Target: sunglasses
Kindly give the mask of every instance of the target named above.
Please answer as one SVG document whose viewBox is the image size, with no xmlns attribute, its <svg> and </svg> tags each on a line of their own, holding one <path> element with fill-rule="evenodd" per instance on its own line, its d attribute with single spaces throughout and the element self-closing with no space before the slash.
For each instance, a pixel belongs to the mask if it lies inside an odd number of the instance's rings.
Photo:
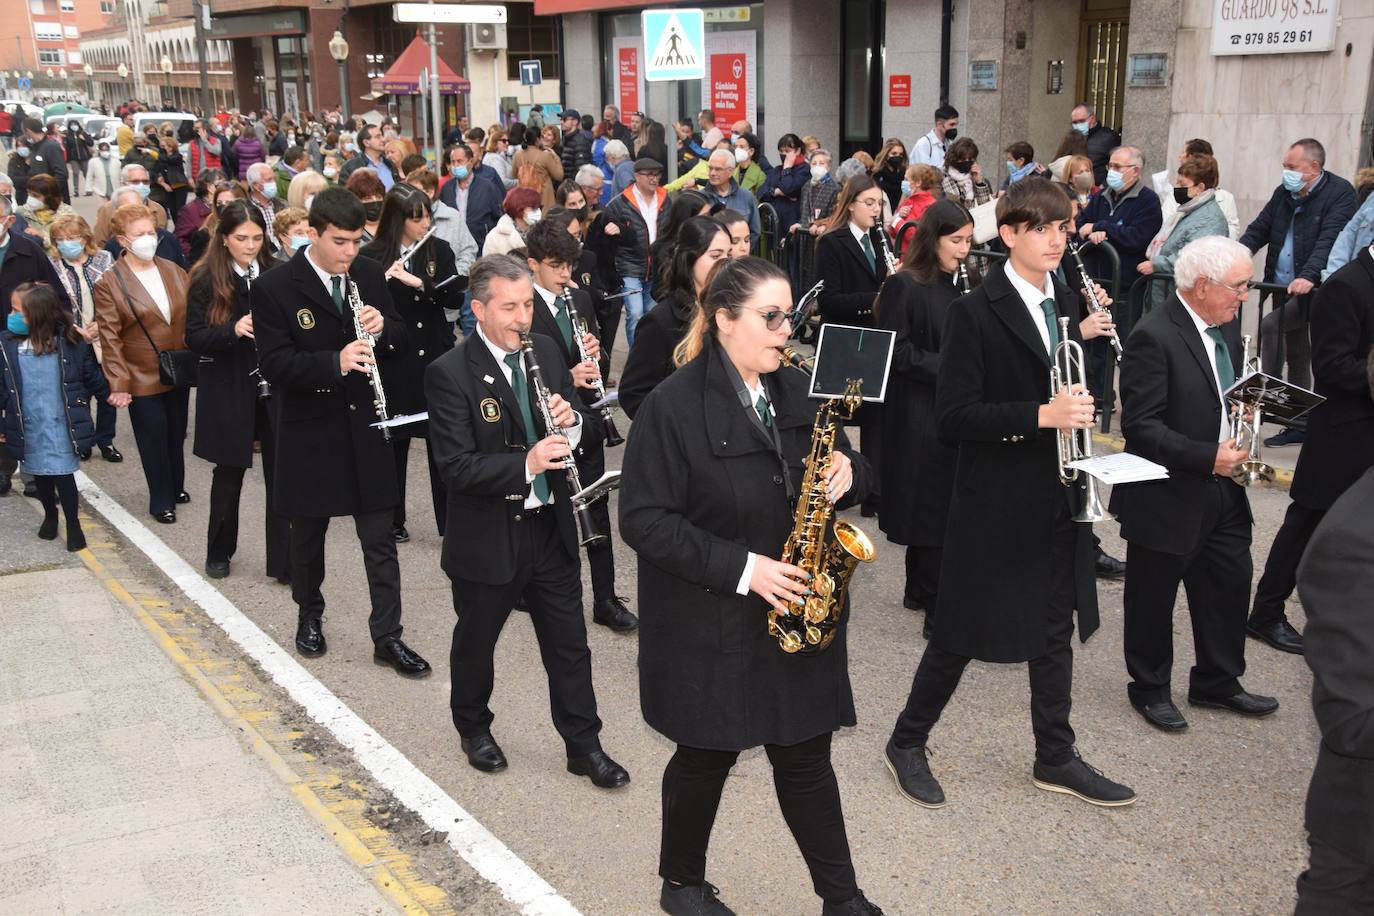
<svg viewBox="0 0 1374 916">
<path fill-rule="evenodd" d="M 759 315 L 763 319 L 767 330 L 774 331 L 780 329 L 785 322 L 791 325 L 799 315 L 799 310 L 788 310 L 770 309 L 766 310 L 754 309 L 748 309 Z"/>
</svg>

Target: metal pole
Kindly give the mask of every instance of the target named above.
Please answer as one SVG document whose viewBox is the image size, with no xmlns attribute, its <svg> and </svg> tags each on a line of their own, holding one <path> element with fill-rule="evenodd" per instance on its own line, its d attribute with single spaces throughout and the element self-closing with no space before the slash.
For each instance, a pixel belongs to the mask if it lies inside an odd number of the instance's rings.
<svg viewBox="0 0 1374 916">
<path fill-rule="evenodd" d="M 342 110 L 343 122 L 352 131 L 351 118 L 350 94 L 347 67 L 347 60 L 339 61 L 340 89 L 340 101 Z M 346 23 L 349 10 L 349 0 L 344 0 L 338 28 L 341 35 L 346 39 Z"/>
<path fill-rule="evenodd" d="M 214 109 L 210 96 L 208 73 L 206 28 L 209 15 L 209 7 L 205 0 L 194 0 L 193 8 L 195 31 L 196 50 L 200 73 L 200 104 L 203 116 L 208 118 Z"/>
<path fill-rule="evenodd" d="M 437 33 L 434 23 L 429 23 L 427 27 L 427 38 L 429 46 L 430 76 L 430 96 L 433 131 L 433 143 L 436 153 L 436 162 L 440 155 L 443 125 L 441 99 L 441 90 L 437 50 Z"/>
</svg>

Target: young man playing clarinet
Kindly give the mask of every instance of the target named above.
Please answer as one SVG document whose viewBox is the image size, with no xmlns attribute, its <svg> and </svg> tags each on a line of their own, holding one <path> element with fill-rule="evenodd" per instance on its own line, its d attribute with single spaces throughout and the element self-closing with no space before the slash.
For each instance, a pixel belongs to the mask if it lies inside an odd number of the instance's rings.
<svg viewBox="0 0 1374 916">
<path fill-rule="evenodd" d="M 1136 800 L 1134 791 L 1105 777 L 1079 756 L 1070 722 L 1074 612 L 1084 641 L 1099 627 L 1091 526 L 1071 521 L 1077 488 L 1060 483 L 1057 436 L 1093 427 L 1095 403 L 1082 385 L 1067 385 L 1047 404 L 1051 369 L 1064 315 L 1071 339 L 1081 342 L 1078 294 L 1052 280 L 1072 227 L 1069 199 L 1049 181 L 1029 180 L 1015 184 L 997 204 L 999 234 L 1010 253 L 1006 265 L 992 269 L 979 289 L 951 304 L 942 345 L 935 409 L 939 437 L 959 447 L 933 636 L 917 668 L 910 696 L 885 751 L 886 762 L 905 798 L 928 808 L 943 807 L 946 796 L 928 767 L 926 742 L 971 660 L 1028 664 L 1035 749 L 1033 784 L 1101 806 L 1125 806 Z M 988 555 L 1000 557 L 1000 575 L 987 575 Z"/>
</svg>

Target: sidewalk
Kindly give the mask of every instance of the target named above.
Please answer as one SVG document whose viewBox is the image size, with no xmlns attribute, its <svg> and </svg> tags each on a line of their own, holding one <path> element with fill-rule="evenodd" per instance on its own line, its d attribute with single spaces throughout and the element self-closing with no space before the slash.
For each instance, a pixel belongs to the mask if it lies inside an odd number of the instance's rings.
<svg viewBox="0 0 1374 916">
<path fill-rule="evenodd" d="M 8 822 L 0 840 L 0 913 L 251 913 L 390 914 L 398 911 L 309 813 L 263 758 L 253 752 L 157 643 L 154 636 L 77 557 L 32 536 L 39 519 L 16 493 L 0 501 L 0 658 L 0 794 Z"/>
</svg>

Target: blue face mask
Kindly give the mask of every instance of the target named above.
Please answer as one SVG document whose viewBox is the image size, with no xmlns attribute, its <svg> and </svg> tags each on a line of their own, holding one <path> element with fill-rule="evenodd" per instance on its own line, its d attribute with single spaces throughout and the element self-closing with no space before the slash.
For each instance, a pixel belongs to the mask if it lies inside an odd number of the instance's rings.
<svg viewBox="0 0 1374 916">
<path fill-rule="evenodd" d="M 141 198 L 145 200 L 149 197 L 151 189 L 150 184 L 138 184 L 133 185 L 137 190 Z"/>
<path fill-rule="evenodd" d="M 1302 189 L 1306 182 L 1302 173 L 1292 170 L 1284 169 L 1282 173 L 1282 183 L 1286 190 L 1294 193 Z"/>
<path fill-rule="evenodd" d="M 22 158 L 27 158 L 30 152 L 30 148 L 27 146 L 21 145 L 15 147 L 15 152 Z"/>
<path fill-rule="evenodd" d="M 469 170 L 467 166 L 458 166 L 452 170 L 452 178 L 460 181 L 468 178 Z"/>
<path fill-rule="evenodd" d="M 295 251 L 300 249 L 308 245 L 310 241 L 308 236 L 292 235 L 290 238 L 290 245 L 292 250 Z"/>
<path fill-rule="evenodd" d="M 1086 122 L 1072 122 L 1072 128 L 1084 135 L 1088 135 L 1090 128 L 1089 124 Z"/>
<path fill-rule="evenodd" d="M 277 185 L 273 182 L 269 182 L 259 190 L 264 197 L 270 200 L 276 198 L 278 192 Z"/>
<path fill-rule="evenodd" d="M 913 187 L 910 181 L 904 179 L 901 184 L 901 193 L 903 197 L 910 196 L 913 191 Z"/>
<path fill-rule="evenodd" d="M 29 330 L 25 317 L 22 313 L 16 312 L 12 312 L 8 315 L 7 322 L 7 327 L 11 334 L 18 336 L 28 336 Z"/>
<path fill-rule="evenodd" d="M 1120 190 L 1124 184 L 1124 179 L 1121 172 L 1113 170 L 1109 170 L 1106 174 L 1106 183 L 1109 188 L 1113 190 Z"/>
<path fill-rule="evenodd" d="M 86 245 L 79 239 L 58 240 L 56 247 L 63 258 L 69 260 L 74 260 L 80 257 L 84 251 Z"/>
</svg>

